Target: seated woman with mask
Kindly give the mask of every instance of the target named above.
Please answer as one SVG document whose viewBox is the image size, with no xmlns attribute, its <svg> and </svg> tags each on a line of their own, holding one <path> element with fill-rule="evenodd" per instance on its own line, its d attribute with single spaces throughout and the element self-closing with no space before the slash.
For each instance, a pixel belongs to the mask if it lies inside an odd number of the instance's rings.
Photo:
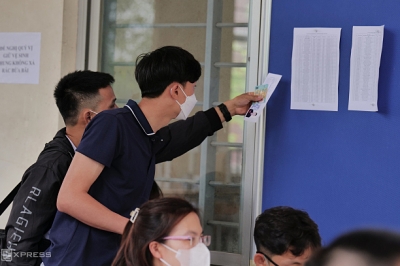
<svg viewBox="0 0 400 266">
<path fill-rule="evenodd" d="M 210 253 L 207 247 L 210 243 L 211 237 L 202 235 L 202 227 L 200 223 L 199 211 L 184 199 L 176 198 L 160 198 L 148 201 L 131 213 L 130 221 L 125 228 L 122 238 L 121 246 L 113 262 L 112 266 L 143 266 L 147 265 L 156 266 L 210 266 Z"/>
</svg>

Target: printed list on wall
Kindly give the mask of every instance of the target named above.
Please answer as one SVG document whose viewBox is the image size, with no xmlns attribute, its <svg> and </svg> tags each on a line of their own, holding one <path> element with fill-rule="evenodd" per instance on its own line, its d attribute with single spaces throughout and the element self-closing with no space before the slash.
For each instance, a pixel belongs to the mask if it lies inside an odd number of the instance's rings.
<svg viewBox="0 0 400 266">
<path fill-rule="evenodd" d="M 353 29 L 352 45 L 350 67 L 350 79 L 349 100 L 348 109 L 350 110 L 363 111 L 378 111 L 378 90 L 379 70 L 383 44 L 384 26 L 354 26 Z"/>
<path fill-rule="evenodd" d="M 13 33 L 4 33 L 0 33 L 0 83 L 13 84 L 39 84 L 40 62 L 40 56 L 41 32 Z"/>
<path fill-rule="evenodd" d="M 294 28 L 294 35 L 292 61 L 291 105 L 291 109 L 338 111 L 338 87 L 339 65 L 339 45 L 341 28 Z"/>
</svg>

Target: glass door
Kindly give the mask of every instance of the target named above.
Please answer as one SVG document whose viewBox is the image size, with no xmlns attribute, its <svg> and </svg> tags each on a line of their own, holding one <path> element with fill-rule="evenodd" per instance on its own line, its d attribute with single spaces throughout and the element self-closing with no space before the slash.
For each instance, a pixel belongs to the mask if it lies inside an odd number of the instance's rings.
<svg viewBox="0 0 400 266">
<path fill-rule="evenodd" d="M 193 112 L 207 109 L 252 89 L 260 79 L 259 63 L 259 46 L 261 1 L 235 0 L 104 0 L 100 2 L 92 1 L 91 6 L 89 56 L 89 68 L 112 74 L 116 80 L 114 88 L 118 101 L 118 105 L 123 106 L 129 98 L 140 102 L 140 91 L 134 77 L 135 61 L 137 56 L 166 45 L 180 46 L 192 53 L 202 66 L 202 76 L 197 83 L 196 94 L 198 104 Z M 253 144 L 257 134 L 257 125 L 245 125 L 242 117 L 235 117 L 228 123 L 224 123 L 224 128 L 184 155 L 171 161 L 157 165 L 155 179 L 161 188 L 165 196 L 179 196 L 185 198 L 201 209 L 204 233 L 212 235 L 212 243 L 210 247 L 213 265 L 248 265 L 251 254 L 252 236 L 251 228 L 254 221 L 254 181 L 262 176 L 262 170 L 257 172 L 254 166 L 260 158 L 255 155 L 258 148 Z M 255 44 L 249 47 L 249 37 L 252 33 Z M 251 54 L 255 59 L 250 63 Z M 248 27 L 251 20 L 253 28 Z M 247 146 L 245 139 L 250 140 Z M 253 69 L 251 74 L 248 69 Z"/>
</svg>

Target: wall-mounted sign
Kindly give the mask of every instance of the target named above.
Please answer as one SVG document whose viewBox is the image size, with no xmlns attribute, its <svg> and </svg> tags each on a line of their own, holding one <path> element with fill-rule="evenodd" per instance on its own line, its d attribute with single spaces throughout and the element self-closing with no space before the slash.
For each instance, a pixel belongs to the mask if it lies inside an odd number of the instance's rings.
<svg viewBox="0 0 400 266">
<path fill-rule="evenodd" d="M 17 84 L 39 84 L 40 62 L 40 56 L 41 32 L 30 32 L 28 33 L 0 33 L 0 83 Z"/>
</svg>

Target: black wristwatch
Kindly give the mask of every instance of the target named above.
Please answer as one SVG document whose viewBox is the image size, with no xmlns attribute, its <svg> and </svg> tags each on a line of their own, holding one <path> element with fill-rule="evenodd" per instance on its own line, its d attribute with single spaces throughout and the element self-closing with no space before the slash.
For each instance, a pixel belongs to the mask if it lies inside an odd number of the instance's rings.
<svg viewBox="0 0 400 266">
<path fill-rule="evenodd" d="M 222 104 L 218 105 L 218 107 L 223 115 L 224 117 L 226 122 L 229 122 L 232 118 L 232 117 L 225 104 L 224 103 L 220 103 Z"/>
</svg>

